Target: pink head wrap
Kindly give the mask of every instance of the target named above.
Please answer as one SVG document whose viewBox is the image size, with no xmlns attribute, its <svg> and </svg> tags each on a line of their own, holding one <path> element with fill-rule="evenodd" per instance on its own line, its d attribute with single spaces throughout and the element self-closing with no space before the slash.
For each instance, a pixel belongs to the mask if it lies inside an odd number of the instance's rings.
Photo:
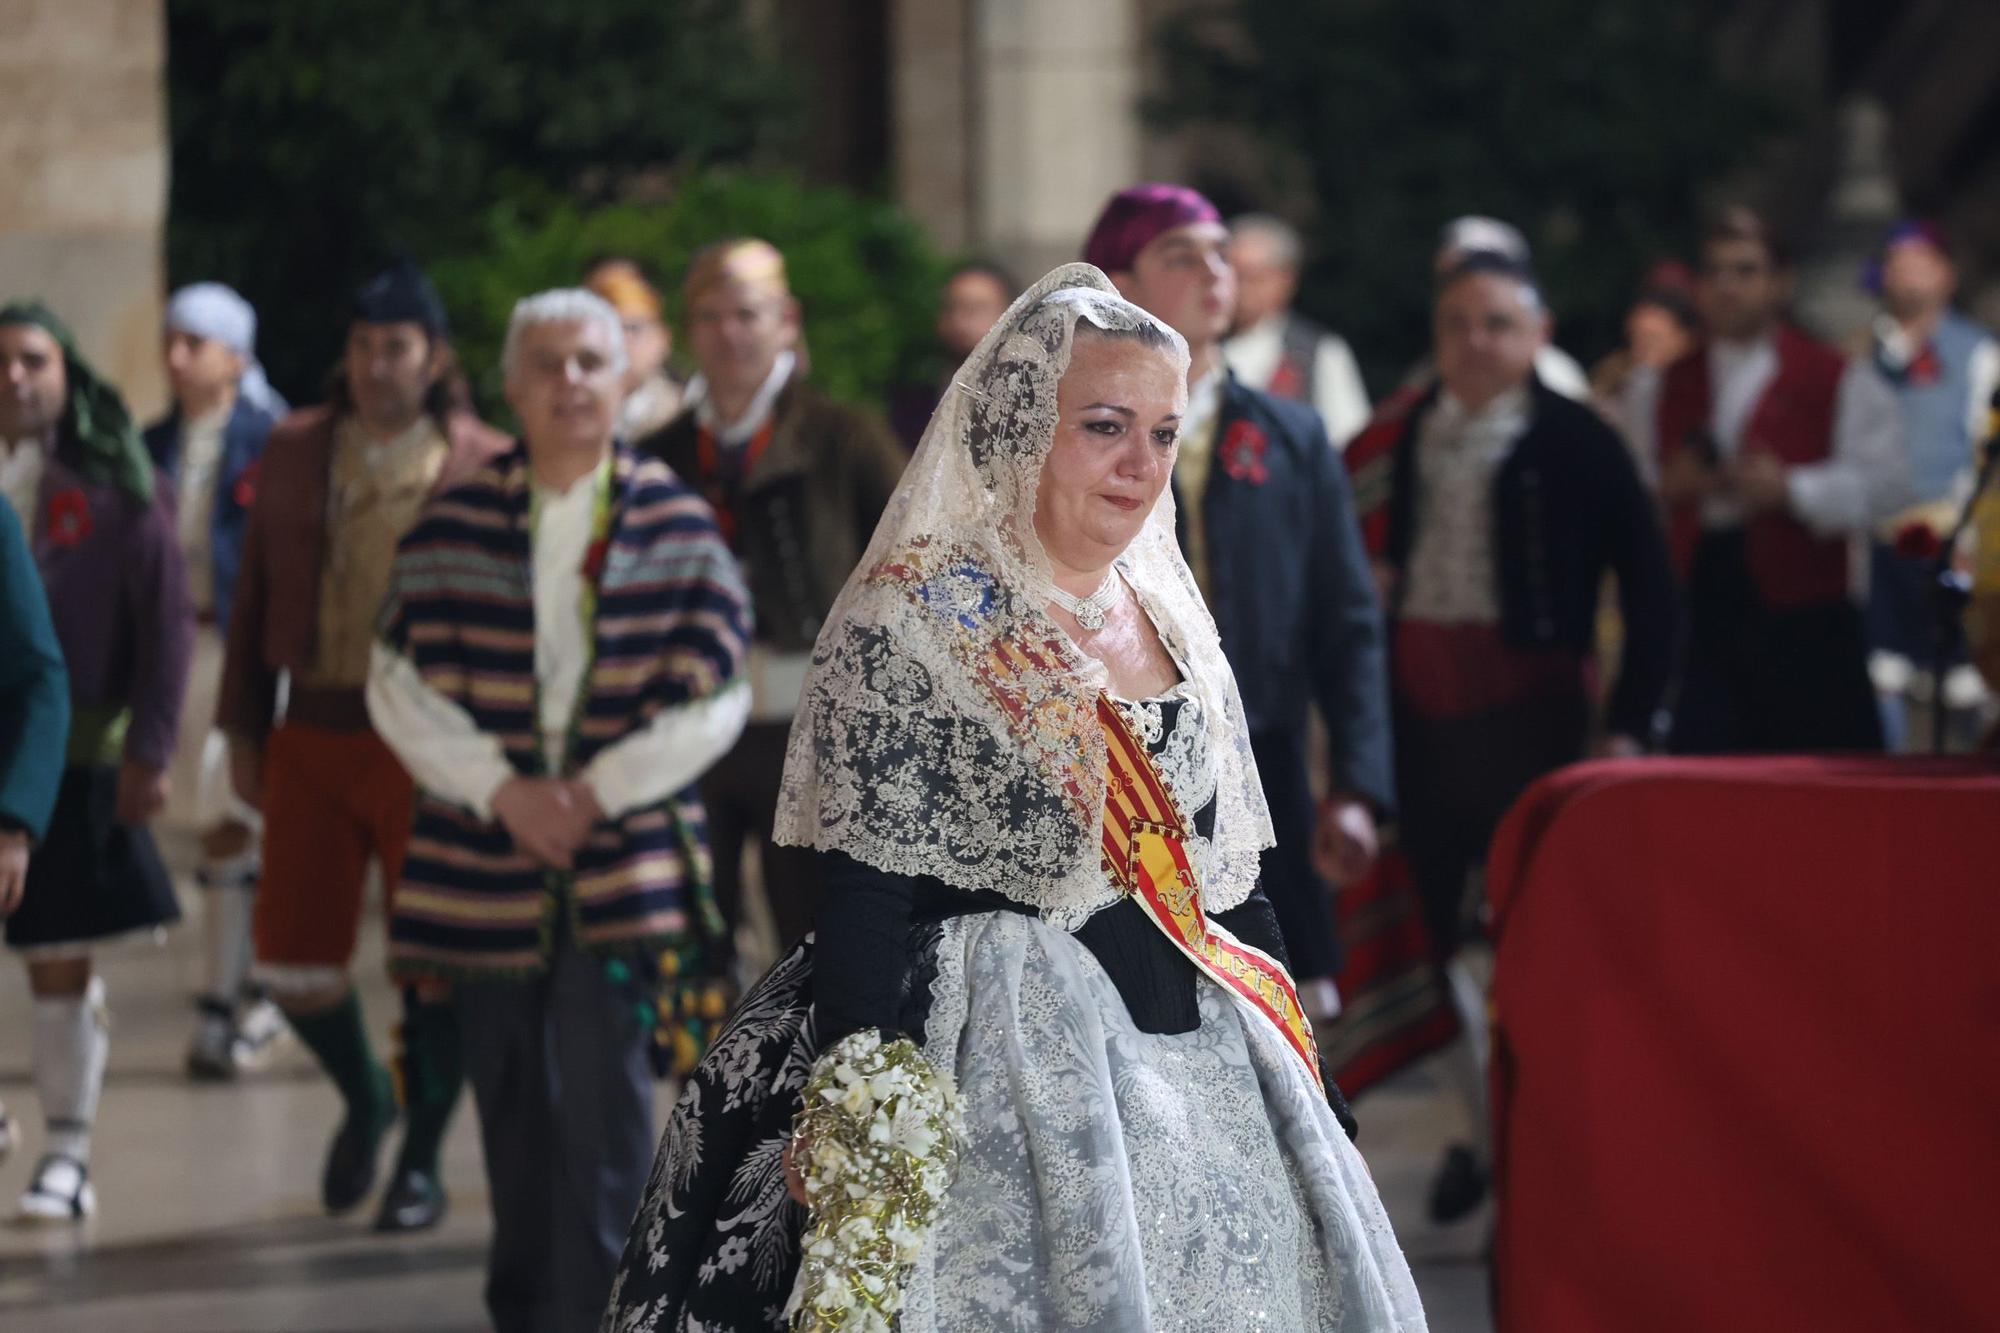
<svg viewBox="0 0 2000 1333">
<path fill-rule="evenodd" d="M 1141 250 L 1160 235 L 1176 228 L 1202 222 L 1221 222 L 1221 214 L 1207 198 L 1189 187 L 1154 182 L 1130 187 L 1114 195 L 1097 218 L 1084 248 L 1083 259 L 1108 275 L 1130 270 Z"/>
</svg>

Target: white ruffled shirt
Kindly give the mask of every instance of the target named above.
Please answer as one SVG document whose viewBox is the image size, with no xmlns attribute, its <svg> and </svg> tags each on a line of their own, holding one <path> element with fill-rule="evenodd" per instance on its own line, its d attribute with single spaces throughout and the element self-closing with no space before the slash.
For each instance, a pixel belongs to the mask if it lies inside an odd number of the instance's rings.
<svg viewBox="0 0 2000 1333">
<path fill-rule="evenodd" d="M 552 772 L 560 772 L 569 729 L 590 655 L 581 609 L 581 572 L 592 537 L 600 476 L 612 462 L 609 453 L 599 467 L 559 493 L 536 485 L 538 503 L 532 555 L 536 671 L 544 752 Z M 500 786 L 517 775 L 496 736 L 479 731 L 469 712 L 425 683 L 412 662 L 378 641 L 374 648 L 367 690 L 369 713 L 376 729 L 422 788 L 491 822 L 491 801 Z M 739 684 L 688 705 L 660 710 L 646 727 L 602 749 L 577 776 L 589 784 L 607 818 L 665 799 L 697 778 L 733 746 L 749 712 L 750 692 Z"/>
<path fill-rule="evenodd" d="M 1503 393 L 1478 411 L 1468 409 L 1448 390 L 1442 390 L 1433 409 L 1422 418 L 1417 439 L 1417 525 L 1404 583 L 1400 614 L 1407 619 L 1440 624 L 1496 625 L 1500 618 L 1492 497 L 1496 473 L 1530 423 L 1530 396 L 1524 387 Z"/>
</svg>

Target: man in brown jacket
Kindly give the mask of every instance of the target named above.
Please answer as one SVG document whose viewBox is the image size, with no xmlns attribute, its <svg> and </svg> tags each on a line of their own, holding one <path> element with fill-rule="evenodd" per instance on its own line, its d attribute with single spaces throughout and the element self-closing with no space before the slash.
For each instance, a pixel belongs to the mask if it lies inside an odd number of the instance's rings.
<svg viewBox="0 0 2000 1333">
<path fill-rule="evenodd" d="M 401 263 L 359 289 L 340 372 L 328 405 L 293 413 L 274 429 L 261 459 L 236 588 L 218 721 L 230 740 L 233 782 L 241 798 L 265 814 L 266 846 L 253 923 L 258 973 L 343 1096 L 346 1114 L 324 1162 L 322 1196 L 329 1213 L 343 1213 L 364 1199 L 374 1184 L 378 1146 L 398 1115 L 391 1077 L 372 1053 L 349 971 L 357 940 L 368 861 L 375 858 L 391 891 L 400 875 L 413 798 L 411 779 L 371 728 L 363 698 L 377 618 L 397 544 L 429 497 L 458 484 L 508 445 L 463 408 L 440 299 L 419 270 Z M 378 1231 L 413 1230 L 436 1223 L 444 1211 L 437 1156 L 459 1084 L 457 1041 L 448 995 L 405 992 L 401 1089 L 409 1120 L 395 1178 L 377 1216 Z M 280 677 L 289 684 L 280 716 Z"/>
<path fill-rule="evenodd" d="M 810 928 L 818 887 L 812 852 L 772 844 L 770 835 L 789 731 L 820 624 L 862 553 L 901 474 L 906 455 L 878 420 L 834 402 L 805 381 L 799 353 L 800 310 L 789 289 L 783 256 L 766 241 L 738 238 L 717 243 L 696 255 L 684 283 L 684 309 L 700 374 L 688 386 L 689 408 L 640 447 L 662 458 L 707 498 L 744 570 L 754 603 L 755 631 L 746 669 L 753 689 L 750 723 L 736 747 L 702 780 L 718 899 L 732 932 L 741 920 L 741 862 L 745 842 L 758 839 L 763 886 L 781 941 L 786 945 Z"/>
</svg>

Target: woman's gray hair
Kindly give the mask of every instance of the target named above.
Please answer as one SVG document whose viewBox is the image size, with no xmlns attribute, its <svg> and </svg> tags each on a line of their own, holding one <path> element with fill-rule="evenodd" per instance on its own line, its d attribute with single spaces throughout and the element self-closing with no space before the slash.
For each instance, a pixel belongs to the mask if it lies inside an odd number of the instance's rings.
<svg viewBox="0 0 2000 1333">
<path fill-rule="evenodd" d="M 613 305 L 594 293 L 580 288 L 550 289 L 521 299 L 513 307 L 506 333 L 502 355 L 503 374 L 511 378 L 515 371 L 520 333 L 531 326 L 556 323 L 598 324 L 606 330 L 613 352 L 613 369 L 621 374 L 627 366 L 627 354 L 622 321 Z"/>
</svg>

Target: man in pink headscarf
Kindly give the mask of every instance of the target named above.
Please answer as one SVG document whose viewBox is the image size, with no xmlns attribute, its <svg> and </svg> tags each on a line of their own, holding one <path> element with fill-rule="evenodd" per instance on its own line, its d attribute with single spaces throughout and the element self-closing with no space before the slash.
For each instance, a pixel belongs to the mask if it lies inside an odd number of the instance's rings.
<svg viewBox="0 0 2000 1333">
<path fill-rule="evenodd" d="M 1393 801 L 1383 631 L 1345 469 L 1313 408 L 1251 389 L 1231 376 L 1220 346 L 1235 313 L 1236 279 L 1228 258 L 1230 235 L 1213 204 L 1193 189 L 1149 183 L 1123 190 L 1107 203 L 1086 244 L 1084 258 L 1107 274 L 1125 296 L 1180 332 L 1191 349 L 1190 392 L 1173 479 L 1182 547 L 1218 623 L 1223 649 L 1237 677 L 1277 839 L 1262 865 L 1263 885 L 1277 912 L 1307 1009 L 1324 1019 L 1339 1009 L 1332 982 L 1341 961 L 1326 882 L 1351 883 L 1366 874 L 1376 855 L 1375 820 Z M 1315 809 L 1306 742 L 1309 709 L 1316 704 L 1331 740 L 1330 795 Z"/>
</svg>

